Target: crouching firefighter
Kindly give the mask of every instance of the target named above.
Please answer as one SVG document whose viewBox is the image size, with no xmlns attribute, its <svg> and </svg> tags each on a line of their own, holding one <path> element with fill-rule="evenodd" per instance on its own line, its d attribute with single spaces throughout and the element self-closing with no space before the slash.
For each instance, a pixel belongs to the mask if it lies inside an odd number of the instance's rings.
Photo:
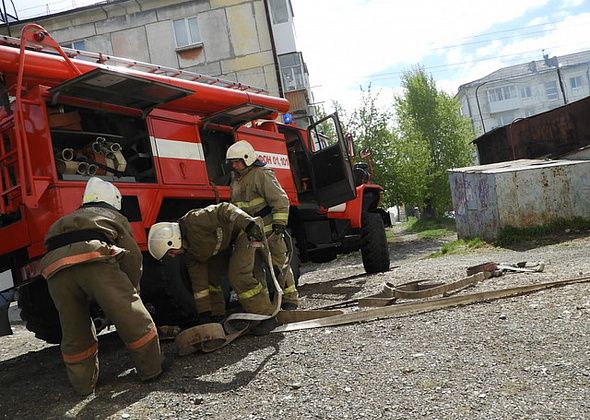
<svg viewBox="0 0 590 420">
<path fill-rule="evenodd" d="M 264 315 L 271 315 L 274 309 L 269 298 L 267 286 L 254 277 L 253 272 L 255 261 L 255 248 L 250 246 L 250 239 L 261 242 L 264 238 L 263 231 L 254 218 L 230 203 L 222 203 L 201 209 L 191 210 L 176 222 L 162 222 L 154 224 L 149 231 L 148 240 L 148 249 L 152 256 L 157 260 L 182 254 L 190 276 L 196 308 L 200 318 L 206 322 L 213 320 L 221 320 L 225 315 L 225 299 L 220 280 L 227 274 L 230 285 L 237 295 L 241 306 L 246 312 Z"/>
<path fill-rule="evenodd" d="M 231 202 L 252 216 L 263 218 L 265 234 L 268 238 L 268 244 L 272 259 L 272 263 L 280 286 L 283 290 L 282 309 L 289 310 L 298 309 L 298 295 L 292 270 L 288 262 L 287 253 L 287 248 L 284 237 L 287 227 L 289 211 L 289 200 L 287 194 L 281 186 L 272 170 L 266 167 L 264 163 L 257 159 L 255 150 L 249 142 L 243 140 L 235 143 L 229 147 L 226 153 L 226 160 L 231 164 L 233 171 L 231 186 Z"/>
<path fill-rule="evenodd" d="M 133 238 L 130 223 L 119 211 L 121 207 L 121 194 L 115 186 L 94 176 L 88 180 L 80 208 L 56 221 L 50 228 L 44 243 L 48 251 L 41 261 L 42 274 L 47 280 L 49 291 L 59 313 L 62 332 L 61 350 L 71 384 L 79 394 L 88 395 L 94 391 L 99 371 L 96 329 L 91 319 L 89 304 L 91 300 L 96 301 L 116 327 L 117 331 L 130 353 L 141 380 L 150 380 L 160 376 L 162 360 L 156 327 L 138 294 L 139 282 L 142 271 L 142 256 L 139 248 Z"/>
</svg>

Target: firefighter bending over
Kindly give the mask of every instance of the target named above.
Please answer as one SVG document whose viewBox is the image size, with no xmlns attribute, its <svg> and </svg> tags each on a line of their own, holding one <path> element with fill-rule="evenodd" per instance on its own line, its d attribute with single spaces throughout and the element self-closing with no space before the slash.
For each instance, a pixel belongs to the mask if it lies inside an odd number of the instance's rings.
<svg viewBox="0 0 590 420">
<path fill-rule="evenodd" d="M 264 222 L 264 231 L 267 236 L 273 264 L 278 281 L 284 293 L 282 300 L 282 309 L 291 310 L 298 308 L 298 295 L 292 270 L 287 261 L 287 248 L 285 243 L 284 236 L 287 226 L 289 211 L 289 200 L 287 195 L 276 178 L 274 172 L 263 163 L 256 158 L 256 152 L 249 142 L 243 140 L 235 143 L 227 149 L 226 159 L 232 166 L 234 173 L 231 184 L 231 202 L 235 205 L 254 217 L 261 217 Z"/>
<path fill-rule="evenodd" d="M 116 327 L 117 331 L 130 353 L 140 378 L 145 381 L 158 377 L 162 371 L 162 360 L 156 327 L 138 294 L 139 282 L 142 271 L 142 256 L 139 248 L 133 238 L 130 223 L 119 211 L 121 207 L 121 194 L 115 186 L 94 176 L 88 181 L 80 208 L 56 221 L 50 228 L 44 243 L 48 251 L 41 262 L 42 275 L 47 279 L 49 291 L 59 313 L 62 332 L 61 350 L 70 382 L 76 391 L 83 395 L 88 395 L 94 391 L 99 372 L 98 357 L 98 344 L 95 327 L 91 319 L 88 301 L 95 300 Z"/>
<path fill-rule="evenodd" d="M 270 315 L 274 309 L 270 301 L 267 288 L 253 276 L 256 249 L 250 246 L 250 238 L 259 241 L 264 239 L 263 232 L 256 222 L 254 218 L 230 203 L 222 203 L 201 209 L 191 210 L 176 222 L 162 222 L 154 224 L 149 231 L 148 240 L 148 247 L 150 254 L 159 261 L 166 256 L 171 257 L 182 254 L 190 275 L 196 307 L 200 319 L 205 322 L 221 319 L 225 314 L 225 299 L 220 283 L 226 272 L 229 278 L 230 285 L 236 293 L 243 309 L 250 313 Z"/>
</svg>

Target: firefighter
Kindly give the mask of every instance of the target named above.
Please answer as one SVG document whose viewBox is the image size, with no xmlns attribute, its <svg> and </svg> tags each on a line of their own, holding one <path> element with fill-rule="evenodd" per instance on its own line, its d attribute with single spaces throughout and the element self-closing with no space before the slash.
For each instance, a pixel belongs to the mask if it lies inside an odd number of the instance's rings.
<svg viewBox="0 0 590 420">
<path fill-rule="evenodd" d="M 99 372 L 98 357 L 98 344 L 95 327 L 91 319 L 89 304 L 91 300 L 96 301 L 116 327 L 117 331 L 130 353 L 141 380 L 148 381 L 157 378 L 162 372 L 162 360 L 156 327 L 138 294 L 139 282 L 142 271 L 142 256 L 139 248 L 133 238 L 130 223 L 119 211 L 121 207 L 121 195 L 115 185 L 92 176 L 88 181 L 80 208 L 56 221 L 50 228 L 44 241 L 48 252 L 41 261 L 42 274 L 47 280 L 49 291 L 59 313 L 62 332 L 61 350 L 71 384 L 79 394 L 88 395 L 94 391 Z"/>
<path fill-rule="evenodd" d="M 267 315 L 271 315 L 274 309 L 270 301 L 267 288 L 252 275 L 255 262 L 255 248 L 250 246 L 250 238 L 257 241 L 264 240 L 263 231 L 254 218 L 230 203 L 221 203 L 201 209 L 191 210 L 176 222 L 162 222 L 154 224 L 149 231 L 148 240 L 148 248 L 151 255 L 157 260 L 182 254 L 190 275 L 197 312 L 202 320 L 217 320 L 225 316 L 225 301 L 220 282 L 227 270 L 230 285 L 236 293 L 242 307 L 246 312 Z"/>
<path fill-rule="evenodd" d="M 287 261 L 287 248 L 284 237 L 287 226 L 289 211 L 289 200 L 287 195 L 276 178 L 274 172 L 256 157 L 256 152 L 249 142 L 243 140 L 235 143 L 228 148 L 225 159 L 231 164 L 233 171 L 231 186 L 231 202 L 252 216 L 262 218 L 264 222 L 264 231 L 267 236 L 275 272 L 280 285 L 283 290 L 282 309 L 289 310 L 298 309 L 298 295 L 292 270 Z"/>
</svg>

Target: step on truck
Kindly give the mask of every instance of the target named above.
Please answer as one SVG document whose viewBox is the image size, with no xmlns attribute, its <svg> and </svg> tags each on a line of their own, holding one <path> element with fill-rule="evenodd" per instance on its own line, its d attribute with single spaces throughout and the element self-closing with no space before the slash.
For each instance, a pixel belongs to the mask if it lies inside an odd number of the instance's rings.
<svg viewBox="0 0 590 420">
<path fill-rule="evenodd" d="M 328 262 L 340 254 L 360 249 L 365 270 L 369 273 L 386 271 L 389 267 L 389 252 L 385 235 L 386 213 L 378 207 L 383 188 L 371 182 L 364 164 L 352 165 L 354 147 L 350 136 L 344 136 L 337 114 L 330 115 L 305 129 L 276 120 L 290 110 L 288 100 L 266 95 L 259 89 L 198 74 L 105 55 L 62 48 L 41 26 L 30 24 L 24 27 L 20 38 L 1 37 L 0 46 L 0 220 L 0 294 L 17 296 L 22 318 L 39 339 L 58 343 L 60 335 L 58 315 L 39 271 L 39 260 L 45 254 L 44 237 L 52 222 L 80 207 L 82 193 L 89 177 L 96 176 L 114 183 L 122 193 L 122 213 L 130 220 L 134 236 L 144 254 L 144 274 L 141 281 L 141 295 L 157 324 L 189 324 L 196 315 L 186 270 L 178 259 L 162 263 L 154 260 L 147 251 L 147 233 L 154 222 L 173 221 L 192 209 L 230 199 L 230 168 L 225 161 L 226 149 L 236 141 L 246 140 L 253 145 L 260 159 L 273 169 L 290 199 L 289 229 L 296 245 L 291 258 L 295 276 L 299 275 L 299 262 Z M 93 309 L 98 327 L 105 326 L 98 307 Z"/>
</svg>

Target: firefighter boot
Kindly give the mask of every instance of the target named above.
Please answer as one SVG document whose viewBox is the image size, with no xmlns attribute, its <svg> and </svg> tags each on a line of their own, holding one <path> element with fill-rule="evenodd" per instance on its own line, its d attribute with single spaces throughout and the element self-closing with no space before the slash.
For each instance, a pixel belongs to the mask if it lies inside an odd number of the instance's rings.
<svg viewBox="0 0 590 420">
<path fill-rule="evenodd" d="M 79 362 L 71 362 L 65 361 L 67 374 L 70 382 L 75 391 L 82 396 L 86 396 L 93 393 L 98 379 L 99 371 L 99 367 L 97 354 L 95 353 L 94 355 Z"/>
<path fill-rule="evenodd" d="M 252 335 L 259 336 L 267 335 L 279 325 L 278 321 L 277 321 L 276 317 L 272 317 L 257 324 L 249 328 L 248 333 Z"/>
<path fill-rule="evenodd" d="M 146 381 L 155 379 L 161 375 L 162 371 L 162 360 L 159 341 L 157 335 L 148 342 L 148 343 L 141 347 L 136 349 L 129 349 L 138 374 L 142 381 Z"/>
</svg>

